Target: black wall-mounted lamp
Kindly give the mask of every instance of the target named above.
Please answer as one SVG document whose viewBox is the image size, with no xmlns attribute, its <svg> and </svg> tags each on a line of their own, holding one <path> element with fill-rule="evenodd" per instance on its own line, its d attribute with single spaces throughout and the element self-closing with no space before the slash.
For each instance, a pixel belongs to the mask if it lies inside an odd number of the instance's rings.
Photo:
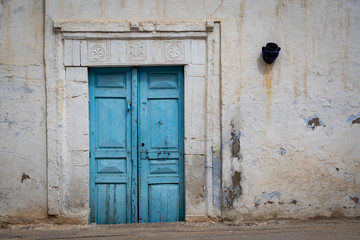
<svg viewBox="0 0 360 240">
<path fill-rule="evenodd" d="M 262 47 L 262 55 L 265 62 L 270 64 L 274 62 L 277 58 L 281 49 L 276 43 L 270 42 L 268 43 L 267 43 L 265 47 Z"/>
</svg>

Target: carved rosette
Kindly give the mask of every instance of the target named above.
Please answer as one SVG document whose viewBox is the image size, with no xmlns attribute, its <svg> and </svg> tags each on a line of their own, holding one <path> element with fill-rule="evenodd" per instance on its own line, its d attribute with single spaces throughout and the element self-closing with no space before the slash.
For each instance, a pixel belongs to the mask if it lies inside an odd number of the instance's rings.
<svg viewBox="0 0 360 240">
<path fill-rule="evenodd" d="M 88 44 L 88 61 L 91 62 L 104 62 L 109 61 L 110 57 L 110 45 L 108 41 L 89 41 Z"/>
<path fill-rule="evenodd" d="M 131 41 L 127 43 L 127 60 L 132 61 L 142 61 L 146 60 L 146 45 L 145 41 Z"/>
<path fill-rule="evenodd" d="M 165 57 L 166 60 L 183 60 L 184 58 L 184 42 L 182 41 L 166 41 L 164 45 Z"/>
</svg>

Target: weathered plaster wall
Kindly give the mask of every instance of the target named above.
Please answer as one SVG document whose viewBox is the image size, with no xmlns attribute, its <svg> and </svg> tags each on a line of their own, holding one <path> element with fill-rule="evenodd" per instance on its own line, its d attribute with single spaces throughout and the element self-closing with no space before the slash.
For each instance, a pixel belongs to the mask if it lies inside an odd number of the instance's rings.
<svg viewBox="0 0 360 240">
<path fill-rule="evenodd" d="M 111 21 L 138 20 L 219 20 L 221 24 L 221 40 L 222 161 L 222 173 L 222 218 L 235 220 L 248 219 L 320 217 L 360 216 L 360 149 L 357 142 L 360 131 L 360 89 L 358 77 L 360 72 L 360 27 L 360 2 L 356 0 L 309 1 L 303 0 L 236 0 L 198 0 L 195 8 L 192 0 L 176 1 L 118 0 L 88 1 L 55 0 L 46 2 L 46 19 L 54 21 L 98 20 Z M 20 212 L 24 209 L 38 209 L 41 213 L 45 208 L 45 154 L 44 99 L 44 80 L 42 70 L 42 1 L 1 1 L 0 17 L 1 85 L 1 159 L 4 163 L 0 175 L 1 193 L 1 212 L 13 211 Z M 260 57 L 261 47 L 272 40 L 282 47 L 278 60 L 273 65 L 265 65 Z M 27 179 L 21 184 L 21 177 L 24 172 L 36 181 Z M 213 172 L 217 174 L 218 166 Z M 50 25 L 46 29 L 51 32 Z"/>
<path fill-rule="evenodd" d="M 25 221 L 46 216 L 46 122 L 45 85 L 43 63 L 43 1 L 35 1 L 19 0 L 15 1 L 4 0 L 0 2 L 0 134 L 1 138 L 0 145 L 0 221 L 14 221 L 18 220 Z"/>
<path fill-rule="evenodd" d="M 360 3 L 356 1 L 265 1 L 240 1 L 233 6 L 235 18 L 222 20 L 223 120 L 223 173 L 224 207 L 223 216 L 233 219 L 315 217 L 320 216 L 359 216 L 360 210 L 358 199 L 360 192 L 360 149 L 356 143 L 360 132 L 360 125 L 355 123 L 360 111 L 359 87 L 360 58 L 358 44 L 360 38 L 359 19 Z M 279 59 L 272 65 L 265 65 L 260 57 L 260 50 L 269 40 L 279 44 L 282 48 Z M 223 5 L 216 16 L 222 17 L 231 8 L 225 0 Z"/>
<path fill-rule="evenodd" d="M 222 126 L 223 152 L 222 156 L 223 218 L 236 219 L 308 217 L 323 216 L 356 216 L 360 214 L 358 199 L 360 192 L 360 151 L 356 143 L 360 128 L 356 122 L 360 112 L 358 75 L 360 71 L 360 60 L 358 44 L 360 31 L 357 25 L 359 21 L 360 5 L 358 1 L 262 1 L 258 0 L 246 1 L 197 1 L 195 8 L 192 1 L 89 1 L 85 4 L 80 1 L 48 1 L 51 18 L 58 20 L 108 20 L 112 21 L 133 20 L 165 20 L 212 19 L 221 21 L 222 95 Z M 279 59 L 272 65 L 265 65 L 260 57 L 261 47 L 270 41 L 276 41 L 282 48 Z M 314 123 L 314 127 L 308 126 Z"/>
</svg>

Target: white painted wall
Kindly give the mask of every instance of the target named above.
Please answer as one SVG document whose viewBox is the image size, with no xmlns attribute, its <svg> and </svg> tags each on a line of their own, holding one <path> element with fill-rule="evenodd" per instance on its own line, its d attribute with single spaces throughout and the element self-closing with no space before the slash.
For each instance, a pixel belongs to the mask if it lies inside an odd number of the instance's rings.
<svg viewBox="0 0 360 240">
<path fill-rule="evenodd" d="M 360 2 L 355 0 L 322 1 L 246 0 L 198 0 L 195 7 L 192 0 L 176 1 L 125 0 L 91 1 L 52 0 L 46 2 L 46 21 L 102 20 L 107 21 L 149 20 L 216 20 L 221 22 L 221 50 L 222 162 L 223 206 L 222 217 L 231 220 L 277 218 L 301 218 L 321 216 L 360 216 L 360 149 L 357 142 L 360 131 L 360 124 L 351 122 L 360 117 L 360 89 L 358 77 L 360 72 L 360 27 Z M 41 215 L 46 214 L 46 175 L 45 82 L 43 70 L 43 1 L 3 0 L 0 4 L 0 72 L 1 76 L 0 129 L 1 136 L 0 153 L 2 166 L 0 170 L 0 211 L 2 216 L 21 214 L 26 210 Z M 272 65 L 265 65 L 261 58 L 261 47 L 272 40 L 282 47 L 278 60 Z M 319 118 L 321 125 L 313 129 L 307 126 L 307 121 L 315 117 Z M 30 176 L 21 183 L 23 173 Z M 48 25 L 46 31 L 52 31 Z"/>
<path fill-rule="evenodd" d="M 43 62 L 43 1 L 6 1 L 0 1 L 0 140 L 0 222 L 7 221 L 26 221 L 45 217 L 47 209 L 46 196 L 46 118 L 45 85 Z"/>
</svg>

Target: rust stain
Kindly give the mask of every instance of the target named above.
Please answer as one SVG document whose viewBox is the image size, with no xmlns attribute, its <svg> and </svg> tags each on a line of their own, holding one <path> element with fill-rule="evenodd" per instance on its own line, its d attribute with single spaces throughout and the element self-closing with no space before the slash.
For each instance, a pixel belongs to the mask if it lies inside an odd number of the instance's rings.
<svg viewBox="0 0 360 240">
<path fill-rule="evenodd" d="M 276 84 L 279 84 L 280 83 L 281 75 L 281 64 L 277 64 L 277 79 Z"/>
<path fill-rule="evenodd" d="M 295 199 L 290 202 L 290 203 L 295 205 L 296 203 L 297 205 L 297 199 L 296 201 Z"/>
<path fill-rule="evenodd" d="M 270 100 L 271 98 L 272 88 L 273 72 L 272 65 L 268 64 L 266 64 L 264 69 L 263 78 L 263 85 L 266 89 L 267 96 L 267 100 Z"/>
<path fill-rule="evenodd" d="M 270 119 L 271 117 L 271 98 L 272 90 L 273 72 L 272 65 L 270 64 L 266 64 L 264 69 L 263 78 L 263 87 L 267 88 L 266 89 L 267 99 L 267 119 Z"/>
<path fill-rule="evenodd" d="M 65 89 L 64 82 L 65 81 L 61 80 L 61 84 L 62 98 L 60 99 L 61 103 L 61 111 L 63 112 L 65 100 Z"/>
<path fill-rule="evenodd" d="M 273 204 L 275 202 L 271 201 L 267 201 L 268 204 Z"/>
<path fill-rule="evenodd" d="M 349 6 L 347 9 L 346 7 L 346 12 L 345 16 L 346 20 L 346 38 L 348 39 L 350 31 L 351 24 L 350 19 L 351 21 L 351 14 Z"/>
<path fill-rule="evenodd" d="M 345 38 L 343 41 L 343 58 L 344 58 L 342 62 L 342 76 L 343 80 L 344 88 L 345 91 L 349 90 L 349 87 L 347 85 L 347 80 L 348 76 L 347 72 L 349 68 L 347 62 L 348 64 L 349 51 L 347 41 L 349 36 L 350 28 L 350 9 L 348 8 L 346 8 L 345 19 L 346 23 L 345 30 Z M 340 18 L 341 20 L 343 19 L 341 18 Z M 343 30 L 343 27 L 342 28 Z"/>
<path fill-rule="evenodd" d="M 123 8 L 123 10 L 126 6 L 126 0 L 121 0 L 121 8 Z"/>
<path fill-rule="evenodd" d="M 312 39 L 312 54 L 314 57 L 315 53 L 315 36 L 313 36 Z"/>
<path fill-rule="evenodd" d="M 163 19 L 167 18 L 166 17 L 166 0 L 163 0 L 162 3 L 162 9 Z"/>
<path fill-rule="evenodd" d="M 269 160 L 270 152 L 265 152 L 264 155 L 265 155 L 264 158 L 265 161 Z"/>
<path fill-rule="evenodd" d="M 104 7 L 105 5 L 104 0 L 100 0 L 100 5 L 101 5 L 100 9 L 101 13 L 101 17 L 105 16 L 104 15 Z"/>
<path fill-rule="evenodd" d="M 241 52 L 243 47 L 242 44 L 242 34 L 244 17 L 246 4 L 246 2 L 245 0 L 240 2 L 239 10 L 239 14 L 237 24 L 237 31 L 238 35 L 237 39 L 238 43 L 238 46 L 240 46 Z M 241 95 L 242 81 L 242 77 L 240 76 L 239 82 L 239 86 L 236 92 L 237 95 L 238 93 L 237 102 L 240 102 L 240 97 L 241 99 L 240 93 Z M 240 69 L 243 69 L 244 67 L 244 58 L 243 54 L 240 54 Z"/>
<path fill-rule="evenodd" d="M 72 16 L 74 16 L 73 5 L 72 0 L 69 1 L 69 6 L 71 13 Z"/>
<path fill-rule="evenodd" d="M 307 8 L 307 0 L 302 0 L 301 3 L 303 8 Z"/>
<path fill-rule="evenodd" d="M 347 86 L 347 77 L 348 79 L 347 70 L 348 70 L 347 63 L 348 51 L 348 47 L 346 43 L 346 41 L 344 41 L 343 46 L 343 58 L 344 58 L 342 62 L 342 77 L 344 86 L 344 90 L 346 91 L 349 90 Z"/>
<path fill-rule="evenodd" d="M 307 81 L 308 61 L 309 60 L 305 59 L 305 65 L 303 79 L 304 95 L 306 97 L 308 96 L 307 87 Z"/>
<path fill-rule="evenodd" d="M 237 23 L 238 39 L 239 44 L 241 45 L 242 32 L 244 16 L 245 12 L 246 2 L 245 0 L 243 1 L 241 1 L 239 9 L 239 17 Z"/>
<path fill-rule="evenodd" d="M 12 39 L 11 31 L 12 27 L 12 9 L 10 5 L 7 5 L 7 15 L 6 17 L 7 23 L 5 24 L 6 28 L 6 41 L 5 45 L 6 57 L 9 62 L 13 62 L 13 56 L 14 56 L 13 52 L 12 43 L 11 45 Z"/>
<path fill-rule="evenodd" d="M 156 12 L 156 16 L 160 16 L 160 5 L 159 0 L 156 0 L 156 8 L 155 6 Z"/>
<path fill-rule="evenodd" d="M 144 8 L 144 4 L 143 0 L 139 0 L 138 2 L 139 4 L 139 8 Z"/>
<path fill-rule="evenodd" d="M 276 16 L 279 16 L 279 10 L 281 6 L 282 2 L 281 4 L 281 0 L 277 0 L 277 5 L 275 9 L 275 12 Z"/>
</svg>

